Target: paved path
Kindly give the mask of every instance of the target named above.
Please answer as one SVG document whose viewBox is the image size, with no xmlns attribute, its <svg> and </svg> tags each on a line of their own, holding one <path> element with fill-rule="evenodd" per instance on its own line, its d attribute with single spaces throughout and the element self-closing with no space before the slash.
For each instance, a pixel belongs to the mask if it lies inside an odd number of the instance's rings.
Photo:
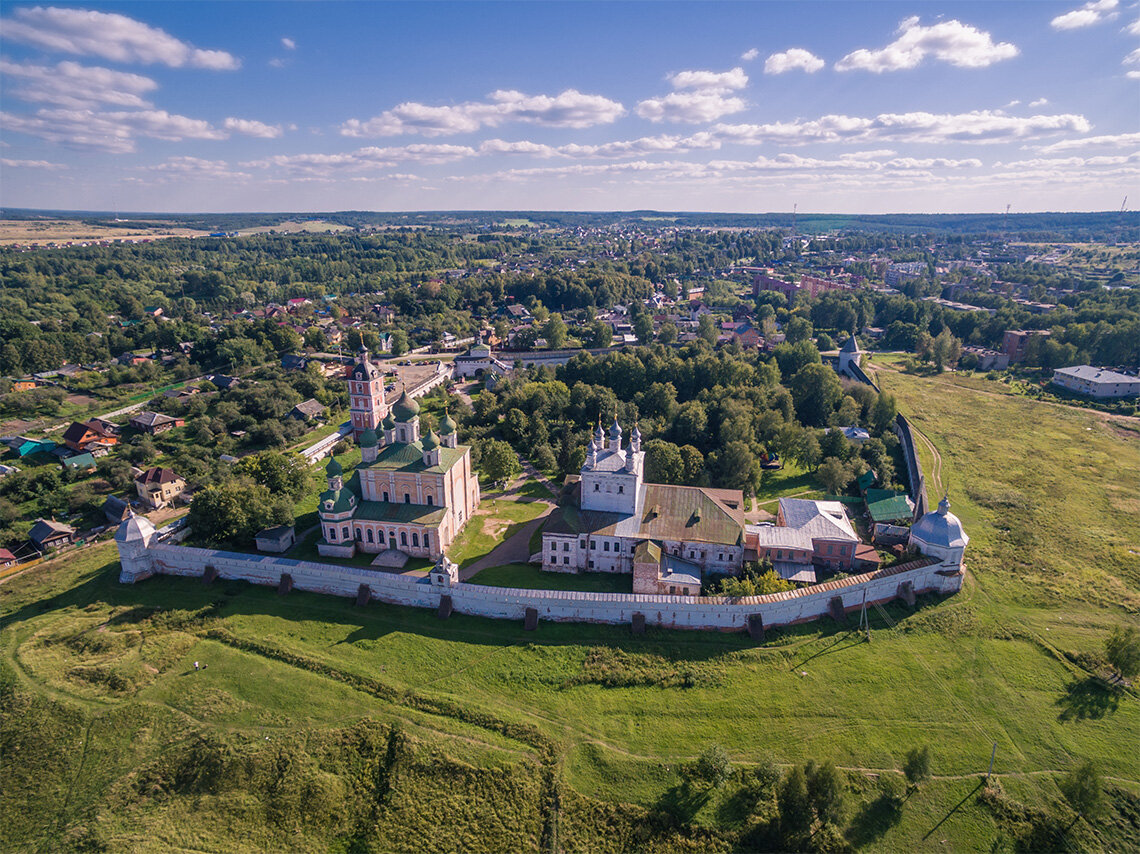
<svg viewBox="0 0 1140 854">
<path fill-rule="evenodd" d="M 485 568 L 515 563 L 527 564 L 530 557 L 530 538 L 539 527 L 543 525 L 555 506 L 547 502 L 540 502 L 546 505 L 546 510 L 538 517 L 526 523 L 513 535 L 497 546 L 489 553 L 460 570 L 460 581 L 466 581 Z"/>
</svg>

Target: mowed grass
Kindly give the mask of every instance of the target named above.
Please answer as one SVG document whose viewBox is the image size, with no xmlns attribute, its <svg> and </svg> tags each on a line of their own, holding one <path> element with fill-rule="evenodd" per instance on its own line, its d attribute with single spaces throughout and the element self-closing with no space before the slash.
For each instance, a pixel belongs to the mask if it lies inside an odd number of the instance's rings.
<svg viewBox="0 0 1140 854">
<path fill-rule="evenodd" d="M 538 567 L 525 564 L 509 564 L 482 570 L 470 579 L 470 583 L 509 588 L 566 590 L 608 593 L 631 593 L 631 575 L 608 573 L 563 573 L 544 572 Z"/>
<path fill-rule="evenodd" d="M 996 743 L 995 773 L 1009 796 L 1039 808 L 1060 803 L 1059 777 L 1081 760 L 1095 759 L 1115 791 L 1140 792 L 1140 705 L 1133 694 L 1109 694 L 1074 659 L 1101 650 L 1110 627 L 1137 621 L 1137 439 L 1089 413 L 988 393 L 985 380 L 949 376 L 922 378 L 893 374 L 879 376 L 942 456 L 942 477 L 971 537 L 966 588 L 957 596 L 871 611 L 872 640 L 828 620 L 769 632 L 763 645 L 736 634 L 652 630 L 634 637 L 628 627 L 543 623 L 532 633 L 517 623 L 376 604 L 357 609 L 349 600 L 245 585 L 157 577 L 130 587 L 118 585 L 114 551 L 103 545 L 0 584 L 0 661 L 20 694 L 54 710 L 41 728 L 60 748 L 23 749 L 35 767 L 0 792 L 3 814 L 19 816 L 0 847 L 54 849 L 95 826 L 114 850 L 162 850 L 157 840 L 186 848 L 345 850 L 344 829 L 332 819 L 282 828 L 240 800 L 241 810 L 182 791 L 152 802 L 131 779 L 199 737 L 260 748 L 296 737 L 311 747 L 368 721 L 400 726 L 434 770 L 412 763 L 398 780 L 391 813 L 375 830 L 379 849 L 399 847 L 412 826 L 422 835 L 453 828 L 469 850 L 548 849 L 528 822 L 541 811 L 536 755 L 550 755 L 564 786 L 559 838 L 566 851 L 605 848 L 679 850 L 695 843 L 670 836 L 628 841 L 654 810 L 677 809 L 680 768 L 712 743 L 723 745 L 738 768 L 771 759 L 782 767 L 812 759 L 833 761 L 849 775 L 850 836 L 862 850 L 987 850 L 1010 827 L 979 799 L 978 783 Z M 907 749 L 930 744 L 935 776 L 888 822 L 873 811 L 874 779 L 900 769 Z M 721 841 L 705 850 L 748 849 L 735 787 L 685 804 L 684 821 Z M 348 765 L 312 754 L 332 790 L 353 792 Z M 513 565 L 484 572 L 516 587 L 539 570 Z M 429 828 L 409 805 L 450 803 Z M 493 507 L 508 527 L 528 505 L 499 500 Z M 1117 851 L 1136 837 L 1114 836 Z M 530 731 L 551 745 L 538 751 Z"/>
</svg>

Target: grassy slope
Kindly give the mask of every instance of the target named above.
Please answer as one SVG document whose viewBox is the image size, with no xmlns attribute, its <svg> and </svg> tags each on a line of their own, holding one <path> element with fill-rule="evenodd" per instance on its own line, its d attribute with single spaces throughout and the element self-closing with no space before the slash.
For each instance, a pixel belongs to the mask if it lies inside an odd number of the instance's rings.
<svg viewBox="0 0 1140 854">
<path fill-rule="evenodd" d="M 1137 792 L 1140 707 L 1131 695 L 1112 702 L 1063 653 L 1097 651 L 1111 625 L 1135 620 L 1140 583 L 1128 544 L 1140 543 L 1133 484 L 1140 482 L 1138 440 L 1117 436 L 1092 414 L 984 393 L 995 384 L 955 376 L 927 380 L 891 373 L 884 380 L 943 456 L 942 478 L 971 535 L 968 585 L 961 595 L 908 612 L 889 608 L 893 631 L 876 612 L 872 644 L 826 622 L 773 633 L 760 649 L 736 635 L 652 631 L 640 639 L 617 627 L 544 624 L 532 635 L 516 624 L 384 606 L 362 609 L 328 597 L 162 578 L 124 589 L 114 582 L 114 555 L 107 546 L 0 585 L 3 663 L 23 712 L 5 716 L 4 753 L 27 758 L 0 796 L 6 826 L 0 848 L 66 848 L 93 838 L 125 850 L 213 849 L 380 850 L 407 847 L 531 850 L 550 847 L 549 774 L 562 781 L 557 840 L 564 849 L 720 847 L 749 836 L 735 790 L 677 804 L 678 767 L 713 741 L 723 744 L 737 763 L 829 758 L 851 771 L 854 836 L 866 850 L 975 850 L 988 847 L 1003 827 L 974 791 L 996 741 L 996 770 L 1010 796 L 1040 806 L 1060 799 L 1055 776 L 1082 758 L 1096 759 L 1117 788 Z M 899 768 L 907 748 L 930 743 L 937 778 L 909 799 L 898 821 L 863 807 L 875 797 L 866 775 Z M 363 784 L 357 766 L 394 723 L 406 734 L 383 808 L 369 807 L 377 787 Z M 230 771 L 204 784 L 199 734 L 219 740 L 253 770 L 250 780 Z M 307 821 L 282 780 L 295 778 L 318 806 Z M 1103 822 L 1098 832 L 1126 847 L 1138 840 Z M 211 666 L 194 674 L 194 659 Z"/>
</svg>

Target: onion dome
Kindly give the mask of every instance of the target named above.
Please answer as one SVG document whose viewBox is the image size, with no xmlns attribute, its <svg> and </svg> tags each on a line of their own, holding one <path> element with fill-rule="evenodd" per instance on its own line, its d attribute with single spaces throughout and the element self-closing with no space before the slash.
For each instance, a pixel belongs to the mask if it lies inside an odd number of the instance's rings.
<svg viewBox="0 0 1140 854">
<path fill-rule="evenodd" d="M 360 443 L 360 447 L 376 447 L 378 444 L 378 437 L 374 429 L 368 427 L 361 436 Z"/>
<path fill-rule="evenodd" d="M 406 389 L 405 389 L 400 397 L 393 406 L 392 411 L 395 420 L 399 422 L 407 422 L 418 416 L 420 409 L 419 404 L 409 396 Z"/>
<path fill-rule="evenodd" d="M 639 440 L 642 435 L 637 422 L 635 420 L 631 434 L 631 438 L 635 440 Z"/>
<path fill-rule="evenodd" d="M 421 440 L 421 444 L 424 451 L 430 451 L 439 448 L 441 444 L 440 439 L 434 430 L 432 430 Z"/>
<path fill-rule="evenodd" d="M 611 440 L 617 440 L 621 438 L 622 432 L 615 413 L 614 420 L 610 428 L 609 433 Z"/>
<path fill-rule="evenodd" d="M 440 433 L 444 435 L 455 433 L 457 429 L 457 424 L 451 417 L 449 413 L 445 412 L 445 415 L 440 427 Z"/>
<path fill-rule="evenodd" d="M 343 473 L 343 468 L 339 462 L 332 456 L 326 468 L 326 475 L 331 478 L 341 476 Z"/>
<path fill-rule="evenodd" d="M 910 537 L 912 541 L 936 547 L 949 548 L 965 547 L 969 540 L 958 517 L 951 513 L 948 498 L 944 496 L 940 502 L 936 511 L 928 512 L 911 527 Z"/>
<path fill-rule="evenodd" d="M 384 416 L 381 426 L 386 431 L 395 429 L 396 423 L 390 411 L 389 413 Z"/>
</svg>

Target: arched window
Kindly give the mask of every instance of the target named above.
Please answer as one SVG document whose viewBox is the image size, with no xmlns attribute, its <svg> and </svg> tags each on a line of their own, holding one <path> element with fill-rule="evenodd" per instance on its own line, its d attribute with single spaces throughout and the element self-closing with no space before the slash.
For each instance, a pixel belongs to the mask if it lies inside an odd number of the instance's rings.
<svg viewBox="0 0 1140 854">
<path fill-rule="evenodd" d="M 426 498 L 426 502 L 428 506 L 433 506 L 434 504 L 433 496 L 429 494 Z"/>
<path fill-rule="evenodd" d="M 600 484 L 596 483 L 594 485 L 594 491 L 596 492 L 600 491 Z"/>
<path fill-rule="evenodd" d="M 402 546 L 407 546 L 407 533 L 402 531 L 400 534 L 400 541 Z"/>
<path fill-rule="evenodd" d="M 430 532 L 424 532 L 423 543 L 425 548 L 430 548 Z"/>
<path fill-rule="evenodd" d="M 618 489 L 618 493 L 620 494 L 624 494 L 624 486 L 619 484 Z"/>
<path fill-rule="evenodd" d="M 410 496 L 407 492 L 404 495 L 404 503 L 406 504 L 410 504 Z"/>
<path fill-rule="evenodd" d="M 355 530 L 355 534 L 356 540 L 361 541 L 363 540 L 363 536 L 362 531 L 358 526 Z"/>
<path fill-rule="evenodd" d="M 385 492 L 384 490 L 382 499 L 385 503 L 389 501 L 389 494 L 386 490 Z"/>
<path fill-rule="evenodd" d="M 399 441 L 404 442 L 406 441 L 405 429 L 401 427 L 399 431 Z"/>
<path fill-rule="evenodd" d="M 328 531 L 328 538 L 330 542 L 336 540 L 336 529 L 330 527 Z"/>
<path fill-rule="evenodd" d="M 414 532 L 412 534 L 412 547 L 419 547 L 419 538 L 418 533 Z"/>
<path fill-rule="evenodd" d="M 367 543 L 374 543 L 374 538 L 372 529 L 368 529 L 366 532 L 367 538 Z"/>
<path fill-rule="evenodd" d="M 346 540 L 350 538 L 350 529 L 347 525 L 342 528 L 342 538 Z"/>
<path fill-rule="evenodd" d="M 384 541 L 384 533 L 382 529 L 377 529 L 377 542 L 383 545 Z"/>
</svg>

